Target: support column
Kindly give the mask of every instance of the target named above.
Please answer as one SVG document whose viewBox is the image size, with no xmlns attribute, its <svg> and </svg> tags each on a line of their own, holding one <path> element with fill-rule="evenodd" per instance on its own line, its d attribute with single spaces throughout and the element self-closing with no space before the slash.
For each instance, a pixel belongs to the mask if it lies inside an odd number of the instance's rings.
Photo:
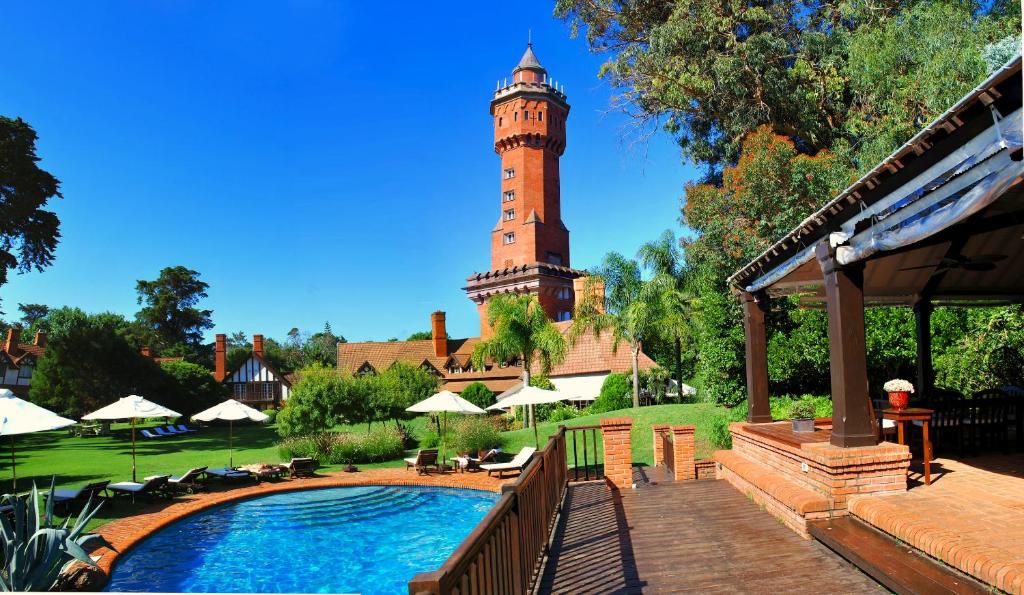
<svg viewBox="0 0 1024 595">
<path fill-rule="evenodd" d="M 768 296 L 763 293 L 752 294 L 742 291 L 740 295 L 743 305 L 746 352 L 746 379 L 748 398 L 748 421 L 752 423 L 769 423 L 773 421 L 770 412 L 768 383 L 767 352 L 767 342 L 765 318 L 768 308 Z"/>
<path fill-rule="evenodd" d="M 934 308 L 929 299 L 921 299 L 913 307 L 915 322 L 917 353 L 917 382 L 916 387 L 919 394 L 925 398 L 930 398 L 934 387 L 934 370 L 932 360 L 931 340 L 932 338 L 930 320 Z"/>
<path fill-rule="evenodd" d="M 604 472 L 607 483 L 614 489 L 629 489 L 633 486 L 632 471 L 631 438 L 632 418 L 624 417 L 622 418 L 607 418 L 600 421 L 603 441 L 604 459 Z"/>
<path fill-rule="evenodd" d="M 836 262 L 834 250 L 826 239 L 816 246 L 815 254 L 823 273 L 825 284 L 833 409 L 833 423 L 831 444 L 841 447 L 876 445 L 877 440 L 867 387 L 867 377 L 863 289 L 864 262 L 841 266 Z"/>
<path fill-rule="evenodd" d="M 673 436 L 674 466 L 674 477 L 675 481 L 688 480 L 696 479 L 695 456 L 695 426 L 691 425 L 684 426 L 673 426 L 671 429 Z"/>
<path fill-rule="evenodd" d="M 669 424 L 656 424 L 652 426 L 653 436 L 653 462 L 654 466 L 662 465 L 665 461 L 664 452 L 664 446 L 663 435 L 669 431 Z"/>
</svg>

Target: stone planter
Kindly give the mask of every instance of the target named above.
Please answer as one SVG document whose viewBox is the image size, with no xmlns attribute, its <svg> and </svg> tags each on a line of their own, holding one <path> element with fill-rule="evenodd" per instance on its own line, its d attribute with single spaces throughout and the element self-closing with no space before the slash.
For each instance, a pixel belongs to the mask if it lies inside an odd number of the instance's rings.
<svg viewBox="0 0 1024 595">
<path fill-rule="evenodd" d="M 792 425 L 793 431 L 803 433 L 815 431 L 814 421 L 813 417 L 808 419 L 792 419 Z"/>
</svg>

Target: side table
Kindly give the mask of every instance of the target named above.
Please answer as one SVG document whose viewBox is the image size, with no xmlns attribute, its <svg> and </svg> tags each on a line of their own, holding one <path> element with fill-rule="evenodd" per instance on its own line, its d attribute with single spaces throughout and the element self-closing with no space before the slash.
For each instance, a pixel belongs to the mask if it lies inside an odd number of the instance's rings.
<svg viewBox="0 0 1024 595">
<path fill-rule="evenodd" d="M 922 421 L 923 447 L 923 457 L 925 484 L 930 486 L 930 463 L 932 456 L 932 446 L 929 434 L 929 428 L 933 410 L 922 408 L 907 408 L 902 410 L 886 409 L 882 411 L 883 419 L 894 421 L 897 426 L 898 443 L 901 445 L 905 444 L 905 422 Z"/>
</svg>

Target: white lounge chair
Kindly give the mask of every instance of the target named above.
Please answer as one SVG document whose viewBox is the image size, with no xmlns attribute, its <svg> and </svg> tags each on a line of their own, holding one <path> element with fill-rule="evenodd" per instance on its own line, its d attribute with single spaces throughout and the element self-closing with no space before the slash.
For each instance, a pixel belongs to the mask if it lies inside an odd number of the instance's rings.
<svg viewBox="0 0 1024 595">
<path fill-rule="evenodd" d="M 114 497 L 121 496 L 131 496 L 132 500 L 141 495 L 150 496 L 165 496 L 169 495 L 164 489 L 169 479 L 170 475 L 160 475 L 147 478 L 144 483 L 130 482 L 130 481 L 114 483 L 109 484 L 107 487 Z"/>
<path fill-rule="evenodd" d="M 506 463 L 481 464 L 480 468 L 487 471 L 489 476 L 495 471 L 500 479 L 505 471 L 522 471 L 524 467 L 528 464 L 531 458 L 536 451 L 535 447 L 524 447 L 512 460 Z"/>
</svg>

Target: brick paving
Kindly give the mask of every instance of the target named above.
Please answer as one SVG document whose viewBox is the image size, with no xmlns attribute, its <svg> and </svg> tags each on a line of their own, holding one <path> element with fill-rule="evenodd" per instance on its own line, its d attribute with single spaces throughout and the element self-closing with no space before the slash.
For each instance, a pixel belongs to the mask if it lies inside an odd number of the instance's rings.
<svg viewBox="0 0 1024 595">
<path fill-rule="evenodd" d="M 1024 454 L 1004 455 L 995 454 L 961 460 L 935 459 L 932 463 L 932 485 L 923 485 L 920 465 L 911 468 L 910 488 L 907 492 L 889 495 L 861 495 L 850 497 L 849 511 L 868 523 L 974 577 L 1009 593 L 1024 594 Z"/>
<path fill-rule="evenodd" d="M 324 474 L 312 478 L 290 479 L 252 484 L 226 484 L 211 481 L 211 492 L 179 497 L 174 500 L 147 504 L 124 501 L 108 504 L 119 507 L 134 507 L 138 513 L 102 525 L 95 532 L 104 536 L 119 552 L 103 549 L 93 554 L 101 556 L 98 562 L 99 568 L 107 577 L 120 552 L 122 554 L 150 534 L 169 524 L 186 516 L 224 503 L 283 492 L 316 488 L 373 485 L 408 485 L 471 488 L 492 491 L 500 491 L 502 484 L 514 481 L 516 476 L 502 480 L 489 476 L 484 472 L 450 473 L 422 475 L 402 468 L 386 468 L 350 473 L 341 472 Z"/>
</svg>

